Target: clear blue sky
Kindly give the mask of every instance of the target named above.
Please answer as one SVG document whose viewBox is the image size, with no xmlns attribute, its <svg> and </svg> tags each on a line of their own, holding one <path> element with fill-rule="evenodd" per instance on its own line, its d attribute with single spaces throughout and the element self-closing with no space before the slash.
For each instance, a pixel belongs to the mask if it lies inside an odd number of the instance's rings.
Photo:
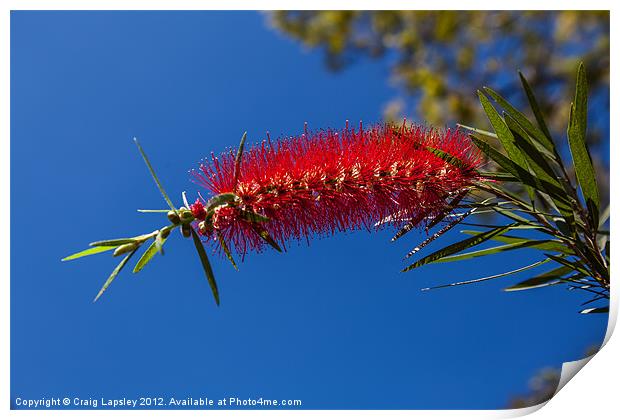
<svg viewBox="0 0 620 420">
<path fill-rule="evenodd" d="M 191 242 L 175 233 L 168 242 L 166 255 L 155 260 L 137 276 L 124 271 L 95 305 L 91 301 L 117 261 L 107 254 L 63 264 L 60 259 L 96 240 L 143 233 L 165 224 L 163 215 L 137 214 L 136 208 L 163 208 L 164 204 L 131 140 L 134 135 L 140 138 L 168 191 L 179 204 L 181 190 L 194 197 L 199 190 L 187 174 L 203 156 L 235 146 L 246 129 L 251 143 L 261 140 L 268 129 L 274 135 L 300 133 L 306 120 L 311 127 L 341 127 L 345 120 L 379 121 L 383 105 L 394 96 L 385 62 L 362 61 L 338 75 L 326 72 L 320 52 L 308 52 L 268 28 L 263 15 L 249 12 L 90 12 L 13 12 L 11 28 L 11 398 L 71 397 L 114 398 L 147 396 L 180 397 L 298 398 L 305 408 L 491 409 L 504 407 L 512 395 L 527 391 L 527 382 L 539 369 L 582 357 L 587 347 L 603 340 L 607 316 L 576 314 L 585 296 L 559 287 L 510 294 L 500 290 L 524 277 L 513 277 L 475 286 L 420 292 L 423 287 L 504 271 L 536 261 L 536 254 L 525 252 L 449 265 L 432 265 L 402 275 L 401 257 L 424 237 L 415 231 L 396 244 L 388 243 L 391 232 L 343 234 L 290 248 L 288 253 L 249 254 L 236 273 L 224 258 L 212 257 L 221 292 L 222 306 L 216 308 Z M 458 236 L 457 232 L 442 239 L 444 244 Z"/>
</svg>

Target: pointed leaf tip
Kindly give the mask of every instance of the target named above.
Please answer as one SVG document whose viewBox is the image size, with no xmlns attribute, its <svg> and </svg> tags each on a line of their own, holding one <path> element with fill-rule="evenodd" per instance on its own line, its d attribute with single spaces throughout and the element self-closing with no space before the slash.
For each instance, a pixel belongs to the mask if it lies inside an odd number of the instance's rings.
<svg viewBox="0 0 620 420">
<path fill-rule="evenodd" d="M 220 300 L 218 288 L 211 265 L 203 245 L 194 228 L 190 227 L 191 235 L 196 249 L 199 256 L 210 287 L 217 306 L 221 305 L 220 304 Z"/>
<path fill-rule="evenodd" d="M 72 260 L 80 258 L 87 256 L 93 255 L 111 250 L 115 248 L 115 246 L 95 246 L 97 247 L 90 248 L 80 252 L 72 254 L 60 260 L 63 262 Z"/>
<path fill-rule="evenodd" d="M 233 188 L 236 189 L 238 178 L 240 174 L 242 157 L 245 143 L 247 136 L 247 131 L 243 133 L 237 152 L 235 160 L 235 164 L 233 178 Z"/>
<path fill-rule="evenodd" d="M 123 259 L 117 266 L 110 275 L 94 299 L 93 303 L 97 301 L 110 285 L 126 264 L 130 258 L 134 255 L 138 248 L 126 255 Z"/>
<path fill-rule="evenodd" d="M 595 172 L 586 141 L 587 127 L 587 119 L 588 93 L 587 80 L 584 65 L 580 63 L 578 70 L 574 101 L 571 106 L 569 117 L 569 123 L 567 132 L 568 136 L 569 147 L 573 161 L 577 180 L 583 194 L 589 214 L 593 226 L 598 226 L 598 222 L 600 203 L 600 197 Z"/>
<path fill-rule="evenodd" d="M 155 172 L 153 167 L 150 162 L 145 152 L 136 138 L 134 136 L 134 141 L 151 175 L 164 199 L 173 212 L 177 213 L 177 209 L 174 206 L 172 202 L 164 189 Z"/>
</svg>

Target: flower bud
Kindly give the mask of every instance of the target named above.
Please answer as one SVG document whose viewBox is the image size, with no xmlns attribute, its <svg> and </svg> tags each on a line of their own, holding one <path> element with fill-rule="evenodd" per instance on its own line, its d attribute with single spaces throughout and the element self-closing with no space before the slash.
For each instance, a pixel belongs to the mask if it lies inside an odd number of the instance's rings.
<svg viewBox="0 0 620 420">
<path fill-rule="evenodd" d="M 167 216 L 170 222 L 171 222 L 174 224 L 179 224 L 180 222 L 180 218 L 178 214 L 173 211 L 169 211 L 167 214 Z"/>
<path fill-rule="evenodd" d="M 138 243 L 137 242 L 134 242 L 130 243 L 124 244 L 116 248 L 113 254 L 113 256 L 117 256 L 134 250 L 138 247 Z"/>
<path fill-rule="evenodd" d="M 188 223 L 194 220 L 194 216 L 190 210 L 184 209 L 180 211 L 180 221 L 183 225 L 184 224 Z"/>
<path fill-rule="evenodd" d="M 188 224 L 183 224 L 181 227 L 181 231 L 183 236 L 186 237 L 186 238 L 191 236 L 191 232 L 190 227 Z"/>
</svg>

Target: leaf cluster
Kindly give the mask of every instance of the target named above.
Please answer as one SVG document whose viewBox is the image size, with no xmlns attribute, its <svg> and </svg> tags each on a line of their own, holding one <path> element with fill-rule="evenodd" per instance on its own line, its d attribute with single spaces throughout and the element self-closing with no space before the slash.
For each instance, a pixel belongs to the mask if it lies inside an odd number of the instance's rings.
<svg viewBox="0 0 620 420">
<path fill-rule="evenodd" d="M 541 255 L 538 260 L 501 273 L 477 279 L 438 286 L 443 287 L 481 282 L 522 272 L 546 264 L 556 266 L 548 271 L 507 287 L 506 291 L 518 291 L 567 283 L 572 291 L 576 289 L 589 292 L 592 296 L 586 303 L 605 301 L 604 305 L 582 309 L 581 313 L 595 313 L 608 311 L 610 279 L 610 238 L 605 226 L 609 217 L 609 207 L 601 211 L 601 200 L 595 172 L 586 142 L 588 89 L 585 69 L 582 62 L 578 68 L 574 99 L 571 104 L 567 127 L 567 138 L 575 174 L 575 181 L 568 174 L 568 168 L 559 153 L 530 85 L 523 75 L 519 75 L 534 118 L 530 119 L 494 90 L 487 87 L 478 92 L 479 100 L 492 128 L 491 132 L 462 125 L 469 131 L 473 142 L 498 169 L 492 172 L 479 171 L 481 179 L 470 192 L 468 201 L 461 193 L 442 216 L 455 209 L 468 210 L 452 220 L 408 254 L 408 258 L 458 224 L 469 224 L 462 220 L 472 214 L 493 213 L 508 221 L 506 225 L 473 224 L 486 230 L 463 230 L 468 237 L 429 254 L 406 267 L 403 272 L 431 263 L 446 263 L 481 257 L 526 248 L 537 250 Z M 527 193 L 527 197 L 521 197 L 509 188 L 512 183 L 522 186 Z M 472 251 L 467 250 L 489 241 L 499 242 L 499 245 Z M 457 164 L 452 156 L 438 155 L 452 164 Z M 529 231 L 538 233 L 535 238 L 518 234 Z M 501 144 L 501 149 L 495 148 L 490 138 Z M 478 195 L 481 191 L 486 194 L 484 199 Z"/>
</svg>

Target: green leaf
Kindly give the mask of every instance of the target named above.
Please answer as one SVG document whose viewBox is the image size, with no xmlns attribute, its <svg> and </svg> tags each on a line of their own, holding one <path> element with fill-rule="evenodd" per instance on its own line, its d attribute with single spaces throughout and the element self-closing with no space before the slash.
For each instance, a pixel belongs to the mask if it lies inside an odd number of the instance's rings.
<svg viewBox="0 0 620 420">
<path fill-rule="evenodd" d="M 538 275 L 529 279 L 508 287 L 503 290 L 507 292 L 527 290 L 535 288 L 548 286 L 562 283 L 561 277 L 574 271 L 568 267 L 563 266 L 554 269 L 543 274 Z"/>
<path fill-rule="evenodd" d="M 161 255 L 164 255 L 164 251 L 163 246 L 165 240 L 169 234 L 169 229 L 165 228 L 159 231 L 155 238 L 154 244 L 157 252 L 158 251 Z"/>
<path fill-rule="evenodd" d="M 511 160 L 482 140 L 472 135 L 472 141 L 481 151 L 505 170 L 509 172 L 519 179 L 524 184 L 549 194 L 555 200 L 561 201 L 570 207 L 570 204 L 566 196 L 566 192 L 557 186 L 534 176 L 524 167 Z"/>
<path fill-rule="evenodd" d="M 549 164 L 548 161 L 548 157 L 543 155 L 534 145 L 529 139 L 529 137 L 518 124 L 510 115 L 506 115 L 505 120 L 510 129 L 513 134 L 516 144 L 523 152 L 529 167 L 538 177 L 561 188 L 563 187 L 558 180 L 555 172 Z"/>
<path fill-rule="evenodd" d="M 435 289 L 471 284 L 503 277 L 514 274 L 531 269 L 546 263 L 550 261 L 548 257 L 547 259 L 539 261 L 530 265 L 506 272 L 494 275 L 471 280 L 452 283 L 433 287 L 422 289 L 424 291 Z"/>
<path fill-rule="evenodd" d="M 192 238 L 196 249 L 199 256 L 215 300 L 216 303 L 219 307 L 220 303 L 219 292 L 212 268 L 205 250 L 203 245 L 194 228 L 190 226 Z"/>
<path fill-rule="evenodd" d="M 519 182 L 519 180 L 512 175 L 508 173 L 497 172 L 479 171 L 478 172 L 478 173 L 481 177 L 495 181 L 506 182 Z"/>
<path fill-rule="evenodd" d="M 106 290 L 122 269 L 126 264 L 130 258 L 134 255 L 137 250 L 137 248 L 130 253 L 126 255 L 116 267 L 110 275 L 92 302 L 96 302 Z"/>
<path fill-rule="evenodd" d="M 479 98 L 485 112 L 499 139 L 511 160 L 512 160 L 519 166 L 526 167 L 526 162 L 522 153 L 516 145 L 514 138 L 510 130 L 505 121 L 504 121 L 485 95 L 482 92 L 478 91 Z"/>
<path fill-rule="evenodd" d="M 556 255 L 544 254 L 549 258 L 557 262 L 562 265 L 572 269 L 572 270 L 577 271 L 583 274 L 587 277 L 591 277 L 591 275 L 581 262 L 568 260 Z"/>
<path fill-rule="evenodd" d="M 545 240 L 529 240 L 518 238 L 513 239 L 522 239 L 507 244 L 470 252 L 458 254 L 442 258 L 435 261 L 432 263 L 443 263 L 452 262 L 474 258 L 485 256 L 507 251 L 524 248 L 530 248 L 557 251 L 558 243 L 557 241 Z M 506 237 L 497 236 L 491 239 L 494 240 L 501 241 L 501 238 L 508 238 Z"/>
<path fill-rule="evenodd" d="M 156 241 L 153 241 L 151 244 L 141 256 L 133 270 L 133 273 L 137 273 L 142 270 L 147 263 L 155 256 L 157 252 L 157 248 Z M 163 245 L 167 238 L 162 238 L 161 244 Z"/>
<path fill-rule="evenodd" d="M 547 149 L 550 151 L 554 151 L 554 145 L 546 135 L 538 128 L 531 123 L 526 116 L 515 108 L 504 98 L 496 92 L 488 87 L 482 88 L 513 118 L 535 139 Z"/>
<path fill-rule="evenodd" d="M 89 244 L 89 245 L 94 247 L 105 246 L 110 246 L 115 247 L 126 244 L 130 243 L 134 243 L 138 241 L 134 238 L 121 238 L 117 239 L 107 240 L 97 241 Z"/>
<path fill-rule="evenodd" d="M 134 141 L 138 148 L 140 153 L 148 168 L 157 186 L 166 202 L 173 211 L 177 214 L 177 211 L 164 189 L 159 180 L 149 160 L 141 146 L 136 138 L 134 136 Z"/>
<path fill-rule="evenodd" d="M 407 254 L 403 259 L 407 259 L 425 247 L 433 241 L 437 239 L 458 224 L 468 216 L 473 213 L 477 209 L 473 208 L 457 217 L 449 223 L 427 238 L 421 243 Z"/>
<path fill-rule="evenodd" d="M 167 213 L 171 210 L 149 209 L 139 209 L 136 211 L 143 213 Z"/>
<path fill-rule="evenodd" d="M 500 197 L 510 201 L 514 205 L 525 209 L 530 212 L 535 211 L 530 202 L 524 201 L 519 195 L 498 183 L 479 183 L 475 186 L 481 190 L 486 191 L 498 197 Z M 519 209 L 512 209 L 515 211 L 523 211 L 525 210 Z"/>
<path fill-rule="evenodd" d="M 562 252 L 566 253 L 571 251 L 561 241 L 548 239 L 542 240 L 533 240 L 525 238 L 506 235 L 497 235 L 491 240 L 511 244 L 518 244 L 529 243 L 523 247 L 528 247 L 542 250 Z M 472 230 L 464 230 L 460 232 L 462 233 L 470 235 L 476 235 L 481 233 L 480 231 Z"/>
<path fill-rule="evenodd" d="M 236 270 L 238 270 L 238 268 L 230 250 L 219 230 L 216 230 L 216 234 L 221 247 L 227 257 L 235 269 Z"/>
<path fill-rule="evenodd" d="M 429 223 L 426 227 L 427 231 L 433 227 L 438 223 L 445 218 L 445 216 L 457 206 L 468 193 L 468 190 L 464 190 L 456 195 L 448 204 L 445 209 L 435 216 Z M 391 241 L 395 241 L 410 231 L 417 225 L 416 220 L 408 223 L 399 230 L 391 239 Z M 437 237 L 444 233 L 446 233 L 441 231 L 436 233 L 433 237 L 429 238 L 428 242 L 436 239 L 435 235 L 439 235 Z M 459 222 L 451 223 L 450 228 L 446 229 L 446 231 Z M 421 247 L 419 246 L 415 249 L 419 250 Z M 412 255 L 412 254 L 405 257 L 405 259 Z M 463 216 L 459 221 L 463 220 Z M 413 253 L 418 252 L 414 250 Z"/>
<path fill-rule="evenodd" d="M 61 261 L 68 261 L 76 259 L 83 257 L 100 253 L 108 251 L 113 249 L 117 246 L 95 246 L 94 248 L 90 248 L 80 252 L 73 254 L 62 259 Z"/>
<path fill-rule="evenodd" d="M 588 208 L 593 227 L 598 226 L 598 221 L 600 202 L 599 190 L 596 181 L 596 176 L 592 162 L 586 143 L 587 121 L 587 96 L 588 96 L 586 75 L 583 63 L 581 63 L 578 70 L 575 100 L 571 107 L 568 130 L 568 138 L 570 150 L 575 168 L 576 176 Z"/>
<path fill-rule="evenodd" d="M 610 259 L 610 241 L 608 240 L 605 245 L 605 257 L 608 265 L 609 265 Z"/>
<path fill-rule="evenodd" d="M 426 227 L 427 230 L 433 227 L 442 220 L 444 219 L 447 214 L 456 208 L 467 195 L 470 191 L 467 189 L 462 191 L 455 196 L 448 204 L 444 210 L 432 219 Z M 489 200 L 485 200 L 480 204 L 485 204 Z"/>
<path fill-rule="evenodd" d="M 556 173 L 548 162 L 549 158 L 541 153 L 529 139 L 528 135 L 510 115 L 506 115 L 505 120 L 510 129 L 513 134 L 516 144 L 523 152 L 529 168 L 534 172 L 534 176 L 541 180 L 541 186 L 549 185 L 559 192 L 563 192 L 560 196 L 555 198 L 549 195 L 552 201 L 551 205 L 555 207 L 567 221 L 569 226 L 573 226 L 574 222 L 574 214 L 573 206 L 567 202 L 567 197 L 571 197 L 571 192 L 563 186 L 569 183 L 561 183 Z M 542 195 L 543 199 L 547 197 L 537 188 L 538 193 Z"/>
<path fill-rule="evenodd" d="M 224 193 L 211 197 L 207 202 L 205 206 L 207 212 L 221 205 L 228 204 L 234 202 L 238 198 L 236 194 L 230 193 Z"/>
<path fill-rule="evenodd" d="M 402 270 L 402 272 L 406 272 L 444 257 L 454 254 L 458 252 L 477 245 L 490 239 L 497 235 L 500 235 L 510 229 L 511 225 L 499 227 L 450 245 L 419 260 Z"/>
<path fill-rule="evenodd" d="M 527 96 L 529 103 L 538 125 L 542 132 L 549 141 L 548 148 L 550 150 L 555 150 L 555 145 L 553 142 L 552 137 L 548 129 L 538 103 L 532 90 L 523 74 L 519 72 L 520 79 Z"/>
<path fill-rule="evenodd" d="M 236 190 L 239 175 L 240 175 L 241 164 L 244 147 L 245 142 L 247 137 L 247 132 L 244 132 L 243 136 L 242 136 L 238 150 L 236 155 L 235 162 L 233 181 L 233 190 Z"/>
<path fill-rule="evenodd" d="M 599 230 L 603 227 L 609 218 L 610 216 L 610 205 L 607 205 L 607 206 L 603 211 L 601 214 L 599 222 L 599 227 L 598 225 Z"/>
<path fill-rule="evenodd" d="M 257 224 L 252 223 L 250 226 L 264 241 L 277 251 L 279 252 L 283 252 L 279 245 L 277 243 L 269 234 L 266 230 L 259 225 Z"/>
<path fill-rule="evenodd" d="M 513 212 L 502 208 L 500 207 L 495 207 L 494 210 L 498 213 L 517 222 L 527 223 L 531 223 L 529 220 L 521 216 L 520 216 Z"/>
<path fill-rule="evenodd" d="M 607 313 L 609 312 L 609 308 L 608 306 L 606 307 L 600 307 L 584 309 L 580 311 L 581 314 L 585 314 L 602 313 Z"/>
<path fill-rule="evenodd" d="M 607 280 L 609 280 L 609 271 L 604 265 L 603 257 L 601 256 L 600 252 L 594 250 L 593 247 L 587 245 L 580 241 L 576 241 L 575 244 L 584 256 L 580 257 L 580 261 L 587 262 L 588 266 L 592 268 L 592 271 L 596 272 L 603 276 Z"/>
<path fill-rule="evenodd" d="M 251 223 L 261 223 L 268 222 L 270 219 L 267 217 L 257 213 L 247 210 L 238 209 L 237 211 L 242 219 Z"/>
<path fill-rule="evenodd" d="M 449 164 L 456 167 L 460 168 L 465 169 L 466 167 L 463 161 L 447 152 L 430 146 L 426 146 L 426 149 L 435 155 Z"/>
<path fill-rule="evenodd" d="M 472 132 L 488 137 L 496 139 L 498 138 L 496 134 L 488 131 L 479 129 L 465 125 L 458 123 L 457 122 L 457 127 L 462 128 L 468 131 Z"/>
</svg>

